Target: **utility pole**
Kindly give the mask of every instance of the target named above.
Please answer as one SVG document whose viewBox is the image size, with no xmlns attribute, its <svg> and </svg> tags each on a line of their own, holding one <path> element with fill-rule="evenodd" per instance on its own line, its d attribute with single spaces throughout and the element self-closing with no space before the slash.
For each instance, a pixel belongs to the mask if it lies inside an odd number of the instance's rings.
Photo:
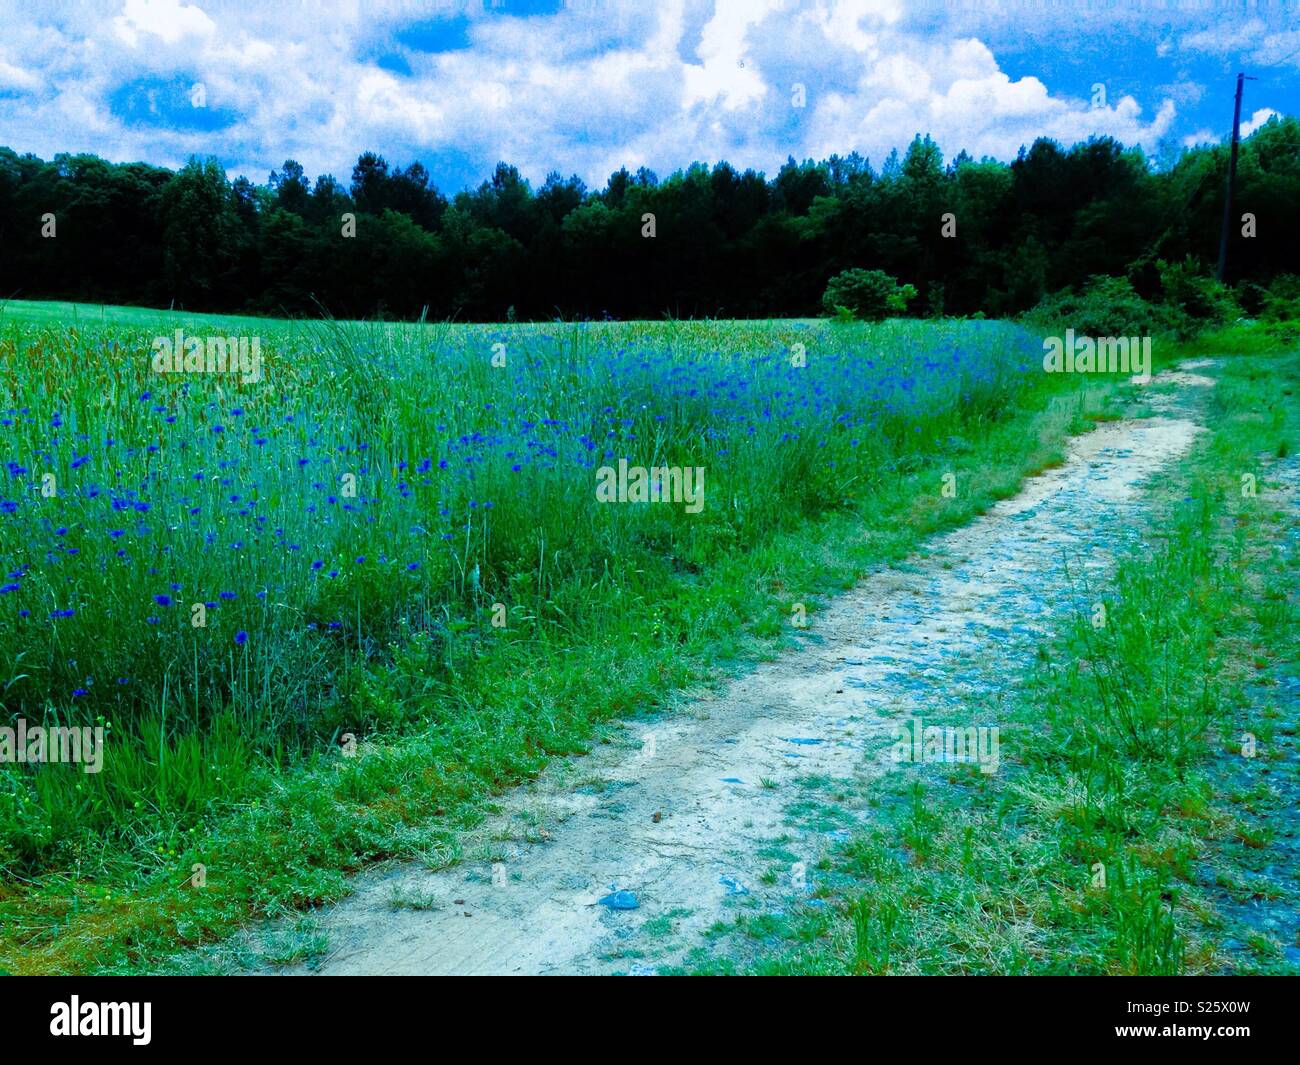
<svg viewBox="0 0 1300 1065">
<path fill-rule="evenodd" d="M 1238 73 L 1235 96 L 1233 124 L 1230 153 L 1217 273 L 1218 280 L 1222 283 L 1226 281 L 1229 235 L 1232 220 L 1233 198 L 1238 155 L 1240 117 L 1244 80 L 1258 80 L 1254 78 L 1248 78 L 1242 73 Z"/>
</svg>

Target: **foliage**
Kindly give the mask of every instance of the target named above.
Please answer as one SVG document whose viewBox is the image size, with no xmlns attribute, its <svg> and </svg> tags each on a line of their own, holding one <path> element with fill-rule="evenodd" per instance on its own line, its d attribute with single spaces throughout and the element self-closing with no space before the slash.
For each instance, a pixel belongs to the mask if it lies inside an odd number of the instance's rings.
<svg viewBox="0 0 1300 1065">
<path fill-rule="evenodd" d="M 883 271 L 854 268 L 840 273 L 831 278 L 823 298 L 823 304 L 827 312 L 838 317 L 843 317 L 845 313 L 857 319 L 867 321 L 881 321 L 888 317 L 902 315 L 906 310 L 908 303 L 916 297 L 916 289 L 910 285 L 902 285 Z"/>
<path fill-rule="evenodd" d="M 948 166 L 931 138 L 918 136 L 906 152 L 876 169 L 857 153 L 821 161 L 789 159 L 774 176 L 697 163 L 662 180 L 649 170 L 618 170 L 600 190 L 553 172 L 537 188 L 506 162 L 477 187 L 445 196 L 420 162 L 397 168 L 373 152 L 363 152 L 346 183 L 326 174 L 311 182 L 298 162 L 288 160 L 262 185 L 228 177 L 213 160 L 193 160 L 176 173 L 143 163 L 111 164 L 88 154 L 58 154 L 50 161 L 0 148 L 0 293 L 207 310 L 311 314 L 321 306 L 339 317 L 388 317 L 499 321 L 512 304 L 521 320 L 565 318 L 752 317 L 816 315 L 830 279 L 848 269 L 880 270 L 915 286 L 920 308 L 931 314 L 1010 316 L 1029 310 L 1047 293 L 1081 286 L 1093 275 L 1153 274 L 1138 290 L 1154 296 L 1156 260 L 1215 262 L 1227 155 L 1224 146 L 1198 146 L 1161 171 L 1111 138 L 1095 138 L 1067 149 L 1040 138 L 1009 165 L 960 153 Z M 1238 202 L 1269 221 L 1252 239 L 1235 238 L 1231 251 L 1232 280 L 1267 286 L 1278 273 L 1300 273 L 1293 233 L 1300 230 L 1300 121 L 1275 117 L 1241 143 Z M 56 216 L 58 239 L 41 236 L 45 214 Z M 355 237 L 343 236 L 348 214 L 355 216 Z M 654 216 L 655 236 L 642 236 L 648 216 Z M 946 236 L 942 219 L 950 213 L 956 228 Z"/>
<path fill-rule="evenodd" d="M 1281 274 L 1276 277 L 1268 288 L 1262 290 L 1260 316 L 1270 322 L 1300 321 L 1300 276 L 1293 274 Z"/>
<path fill-rule="evenodd" d="M 1117 336 L 1154 336 L 1173 330 L 1183 319 L 1167 306 L 1150 303 L 1142 298 L 1127 279 L 1118 277 L 1093 277 L 1077 292 L 1068 290 L 1054 294 L 1042 300 L 1028 317 L 1032 321 L 1047 326 L 1064 325 L 1074 329 L 1076 334 L 1096 337 Z"/>
<path fill-rule="evenodd" d="M 1200 328 L 1225 325 L 1239 317 L 1241 310 L 1230 288 L 1206 275 L 1190 257 L 1178 263 L 1168 263 L 1162 260 L 1157 262 L 1164 302 L 1173 310 L 1179 311 L 1184 321 L 1180 331 L 1185 337 Z"/>
</svg>

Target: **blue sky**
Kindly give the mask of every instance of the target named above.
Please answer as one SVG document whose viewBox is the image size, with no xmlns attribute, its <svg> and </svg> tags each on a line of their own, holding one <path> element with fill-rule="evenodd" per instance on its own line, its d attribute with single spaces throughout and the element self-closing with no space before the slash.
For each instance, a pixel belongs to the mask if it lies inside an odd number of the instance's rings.
<svg viewBox="0 0 1300 1065">
<path fill-rule="evenodd" d="M 110 159 L 178 166 L 191 154 L 216 156 L 230 172 L 262 181 L 287 158 L 296 158 L 311 176 L 330 171 L 346 182 L 358 153 L 372 148 L 396 164 L 422 159 L 444 192 L 482 181 L 499 158 L 513 162 L 535 182 L 554 169 L 599 186 L 620 166 L 647 166 L 663 175 L 699 159 L 775 171 L 787 156 L 819 158 L 858 149 L 876 165 L 919 132 L 932 134 L 950 158 L 960 150 L 1007 159 L 1040 134 L 1069 143 L 1103 133 L 1163 156 L 1191 143 L 1222 140 L 1229 128 L 1235 71 L 1241 69 L 1261 79 L 1247 84 L 1243 121 L 1247 133 L 1272 114 L 1300 111 L 1300 2 L 1185 0 L 807 0 L 350 0 L 346 2 L 186 0 L 0 0 L 0 144 L 47 158 L 60 151 L 90 151 Z"/>
</svg>

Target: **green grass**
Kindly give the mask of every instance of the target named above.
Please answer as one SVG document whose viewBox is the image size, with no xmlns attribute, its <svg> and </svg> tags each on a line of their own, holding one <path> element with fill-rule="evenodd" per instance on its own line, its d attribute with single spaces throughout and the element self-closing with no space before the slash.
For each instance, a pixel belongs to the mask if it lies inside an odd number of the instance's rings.
<svg viewBox="0 0 1300 1065">
<path fill-rule="evenodd" d="M 265 342 L 267 388 L 149 373 L 149 339 L 165 325 L 209 331 L 237 321 L 119 309 L 70 325 L 70 310 L 9 303 L 0 316 L 0 375 L 9 407 L 36 412 L 10 438 L 23 458 L 51 450 L 61 490 L 45 511 L 29 497 L 21 520 L 0 525 L 4 559 L 28 558 L 62 526 L 80 553 L 29 566 L 38 605 L 59 606 L 74 592 L 88 609 L 37 630 L 0 618 L 6 715 L 110 722 L 114 744 L 102 775 L 83 775 L 64 765 L 0 769 L 0 967 L 16 972 L 141 971 L 249 921 L 340 898 L 349 872 L 384 856 L 419 856 L 434 867 L 456 858 L 459 836 L 494 794 L 536 773 L 551 755 L 584 750 L 607 720 L 660 706 L 668 692 L 706 680 L 784 639 L 795 603 L 810 609 L 875 565 L 904 557 L 925 536 L 965 521 L 1056 460 L 1063 437 L 1107 416 L 1114 382 L 1010 374 L 1005 351 L 1016 332 L 957 324 L 685 323 L 480 327 L 255 322 Z M 633 361 L 611 366 L 612 349 L 646 350 L 667 367 L 702 363 L 709 373 L 745 374 L 755 357 L 782 366 L 777 376 L 749 378 L 770 392 L 741 401 L 758 412 L 800 343 L 818 374 L 829 362 L 906 373 L 917 353 L 963 344 L 971 368 L 926 386 L 925 403 L 908 411 L 850 391 L 837 400 L 861 428 L 841 424 L 778 448 L 786 423 L 756 426 L 757 437 L 710 435 L 720 398 L 666 394 Z M 457 433 L 493 433 L 501 410 L 533 421 L 556 418 L 592 432 L 616 419 L 619 446 L 651 461 L 706 466 L 710 477 L 705 511 L 593 506 L 591 471 L 534 462 L 518 481 L 501 451 L 484 452 L 474 482 L 449 478 L 427 491 L 399 464 L 450 456 Z M 156 516 L 127 528 L 128 563 L 114 569 L 92 537 L 104 524 L 84 493 L 91 481 L 149 495 Z M 182 585 L 182 602 L 236 590 L 234 606 L 216 606 L 203 630 L 160 608 L 168 626 L 150 625 L 143 614 L 167 577 Z M 363 478 L 366 522 L 325 507 L 338 476 L 351 471 Z M 255 497 L 280 537 L 243 532 L 226 494 Z M 73 469 L 77 432 L 115 439 L 116 452 Z M 212 425 L 238 417 L 276 431 L 213 435 Z M 314 484 L 299 474 L 294 459 L 308 450 L 323 471 Z M 355 572 L 346 560 L 384 555 L 398 563 Z M 64 423 L 58 451 L 50 447 L 49 418 L 57 410 Z M 471 499 L 497 501 L 491 520 L 471 514 Z M 339 568 L 339 579 L 312 577 L 311 559 Z M 508 371 L 491 366 L 495 343 L 506 345 Z M 70 690 L 92 674 L 97 682 L 76 702 Z M 506 628 L 491 625 L 494 602 L 506 606 Z M 174 424 L 150 415 L 154 401 L 176 416 Z M 945 473 L 956 474 L 957 496 L 942 494 Z M 190 883 L 195 863 L 206 867 L 205 887 Z M 354 757 L 339 748 L 344 734 L 357 737 Z M 119 692 L 104 681 L 122 674 L 133 681 Z"/>
<path fill-rule="evenodd" d="M 1278 687 L 1280 675 L 1297 671 L 1296 554 L 1275 550 L 1283 536 L 1295 537 L 1294 515 L 1263 498 L 1242 494 L 1243 474 L 1268 484 L 1270 463 L 1289 453 L 1300 430 L 1300 408 L 1291 385 L 1300 378 L 1300 356 L 1233 356 L 1223 364 L 1210 404 L 1211 428 L 1177 476 L 1155 486 L 1159 519 L 1105 587 L 1090 592 L 1110 604 L 1106 626 L 1094 629 L 1090 616 L 1065 616 L 1011 706 L 1001 710 L 1003 767 L 994 780 L 969 770 L 887 774 L 852 797 L 866 815 L 815 880 L 825 909 L 807 910 L 780 929 L 748 918 L 692 961 L 695 972 L 731 972 L 744 957 L 756 973 L 1005 973 L 1140 974 L 1297 971 L 1282 960 L 1285 943 L 1232 906 L 1268 897 L 1295 912 L 1294 880 L 1267 873 L 1287 856 L 1271 848 L 1292 813 L 1300 782 L 1282 738 L 1296 734 L 1296 707 Z M 1246 732 L 1259 738 L 1256 759 L 1241 757 Z M 822 811 L 803 810 L 809 825 L 825 820 Z"/>
</svg>

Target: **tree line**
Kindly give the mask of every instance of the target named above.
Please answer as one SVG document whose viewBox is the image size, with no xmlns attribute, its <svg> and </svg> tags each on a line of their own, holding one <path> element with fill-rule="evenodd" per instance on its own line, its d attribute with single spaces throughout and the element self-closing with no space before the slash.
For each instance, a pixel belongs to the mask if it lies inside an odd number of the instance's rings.
<svg viewBox="0 0 1300 1065">
<path fill-rule="evenodd" d="M 504 161 L 479 187 L 444 196 L 420 162 L 395 167 L 373 152 L 361 154 L 346 185 L 327 173 L 312 180 L 290 159 L 261 186 L 243 177 L 231 181 L 215 158 L 193 158 L 177 172 L 141 162 L 114 164 L 89 154 L 60 154 L 50 161 L 0 147 L 0 297 L 57 298 L 210 311 L 442 318 L 489 321 L 506 319 L 805 316 L 821 313 L 828 280 L 848 268 L 879 269 L 915 288 L 910 314 L 1008 316 L 1033 307 L 1046 294 L 1076 287 L 1094 275 L 1126 276 L 1144 296 L 1159 284 L 1161 261 L 1213 265 L 1217 258 L 1227 164 L 1226 145 L 1192 147 L 1163 168 L 1107 137 L 1068 147 L 1040 138 L 1009 163 L 960 155 L 949 164 L 930 136 L 917 136 L 905 153 L 893 152 L 877 170 L 856 152 L 819 161 L 789 159 L 772 178 L 724 163 L 695 163 L 661 180 L 648 169 L 618 170 L 599 191 L 554 171 L 537 188 Z M 1296 270 L 1300 223 L 1300 121 L 1275 117 L 1241 144 L 1229 280 L 1261 283 Z"/>
</svg>

